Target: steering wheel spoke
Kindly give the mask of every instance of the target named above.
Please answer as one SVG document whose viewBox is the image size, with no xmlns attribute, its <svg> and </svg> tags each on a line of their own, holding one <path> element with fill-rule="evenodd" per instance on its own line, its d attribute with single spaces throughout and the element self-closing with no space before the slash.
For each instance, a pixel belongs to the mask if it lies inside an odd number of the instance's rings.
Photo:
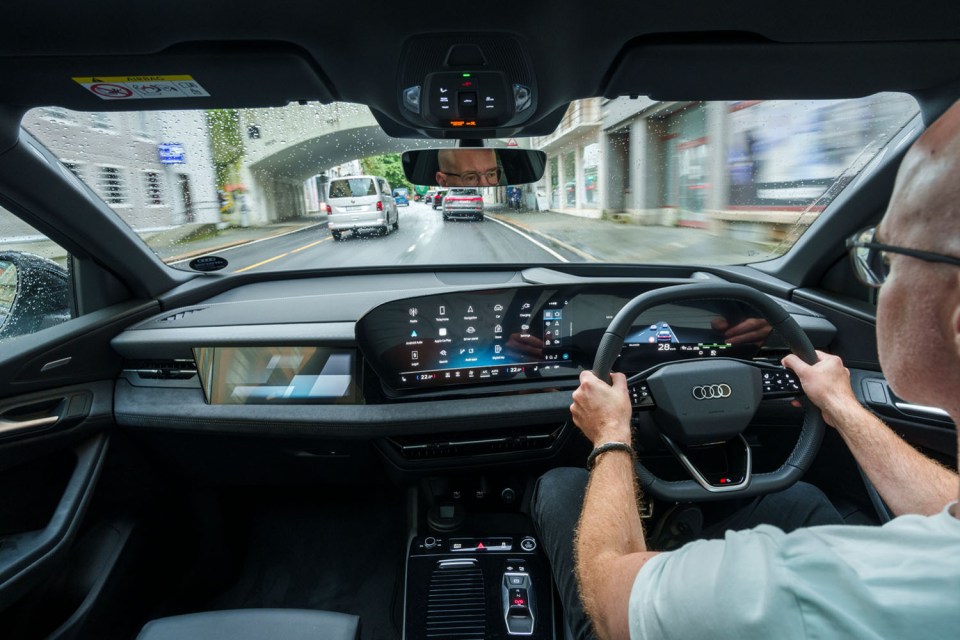
<svg viewBox="0 0 960 640">
<path fill-rule="evenodd" d="M 661 438 L 688 473 L 702 488 L 713 494 L 739 492 L 749 487 L 752 474 L 752 450 L 745 438 L 740 434 L 734 439 L 726 442 L 698 447 L 701 451 L 709 449 L 719 450 L 725 465 L 711 470 L 702 470 L 701 465 L 694 461 L 693 452 L 685 451 L 667 436 L 661 433 Z"/>
</svg>

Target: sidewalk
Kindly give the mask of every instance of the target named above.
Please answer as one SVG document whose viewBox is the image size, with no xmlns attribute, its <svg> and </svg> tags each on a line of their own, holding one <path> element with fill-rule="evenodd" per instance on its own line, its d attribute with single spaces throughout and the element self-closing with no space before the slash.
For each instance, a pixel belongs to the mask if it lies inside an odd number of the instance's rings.
<svg viewBox="0 0 960 640">
<path fill-rule="evenodd" d="M 773 257 L 774 244 L 748 241 L 714 235 L 699 229 L 661 226 L 649 226 L 578 217 L 552 211 L 520 212 L 498 207 L 488 209 L 488 215 L 513 226 L 557 249 L 576 255 L 580 260 L 596 262 L 633 263 L 667 263 L 688 262 L 696 264 L 733 264 L 756 261 Z"/>
<path fill-rule="evenodd" d="M 274 237 L 316 225 L 325 225 L 327 221 L 326 215 L 312 215 L 262 226 L 217 228 L 216 223 L 198 223 L 157 231 L 142 233 L 141 238 L 167 263 L 184 261 L 200 255 L 217 252 L 227 248 L 270 237 Z M 2 249 L 6 251 L 18 251 L 34 254 L 53 260 L 62 266 L 66 266 L 66 252 L 56 244 L 44 238 L 33 239 L 3 244 Z"/>
<path fill-rule="evenodd" d="M 326 214 L 298 218 L 262 226 L 238 227 L 229 227 L 217 230 L 215 225 L 201 225 L 195 229 L 175 229 L 143 237 L 166 263 L 170 263 L 188 260 L 194 257 L 215 252 L 254 241 L 286 234 L 313 226 L 327 224 Z"/>
</svg>

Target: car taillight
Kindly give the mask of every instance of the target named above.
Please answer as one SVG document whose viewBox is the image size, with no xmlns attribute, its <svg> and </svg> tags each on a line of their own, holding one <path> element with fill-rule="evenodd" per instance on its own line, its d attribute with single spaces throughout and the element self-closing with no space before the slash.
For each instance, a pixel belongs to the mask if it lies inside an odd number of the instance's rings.
<svg viewBox="0 0 960 640">
<path fill-rule="evenodd" d="M 322 203 L 321 206 L 321 211 L 328 214 L 332 213 L 332 210 L 330 205 L 326 203 Z"/>
<path fill-rule="evenodd" d="M 472 201 L 481 201 L 482 203 L 482 197 L 474 197 L 469 199 Z"/>
<path fill-rule="evenodd" d="M 383 206 L 381 201 L 377 201 L 376 205 L 376 209 L 377 211 L 381 211 L 383 210 Z"/>
</svg>

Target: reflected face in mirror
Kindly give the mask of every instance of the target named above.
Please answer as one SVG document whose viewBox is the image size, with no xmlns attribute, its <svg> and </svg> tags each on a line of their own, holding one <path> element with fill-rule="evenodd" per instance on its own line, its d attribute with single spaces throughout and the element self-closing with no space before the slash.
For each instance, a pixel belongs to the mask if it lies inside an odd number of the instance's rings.
<svg viewBox="0 0 960 640">
<path fill-rule="evenodd" d="M 482 187 L 499 185 L 502 173 L 498 164 L 497 154 L 494 149 L 477 148 L 479 149 L 447 149 L 438 151 L 438 158 L 439 170 L 436 174 L 437 184 L 442 187 Z"/>
</svg>

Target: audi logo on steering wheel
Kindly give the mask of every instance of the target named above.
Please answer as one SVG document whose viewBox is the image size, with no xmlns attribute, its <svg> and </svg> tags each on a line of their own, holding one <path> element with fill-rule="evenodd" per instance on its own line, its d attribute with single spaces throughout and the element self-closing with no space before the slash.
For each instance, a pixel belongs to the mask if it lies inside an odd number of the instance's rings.
<svg viewBox="0 0 960 640">
<path fill-rule="evenodd" d="M 732 390 L 728 384 L 722 383 L 718 384 L 704 385 L 693 387 L 692 392 L 693 397 L 697 400 L 718 399 L 727 398 L 731 396 Z"/>
</svg>

